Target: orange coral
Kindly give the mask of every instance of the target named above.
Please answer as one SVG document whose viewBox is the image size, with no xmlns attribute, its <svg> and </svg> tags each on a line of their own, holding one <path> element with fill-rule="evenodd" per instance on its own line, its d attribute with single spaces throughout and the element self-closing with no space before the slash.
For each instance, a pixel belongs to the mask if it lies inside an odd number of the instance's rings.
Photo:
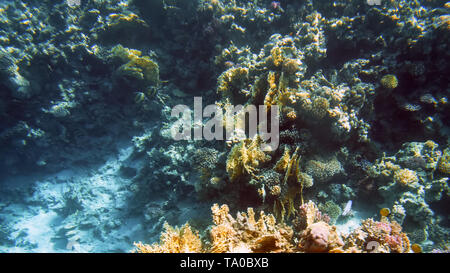
<svg viewBox="0 0 450 273">
<path fill-rule="evenodd" d="M 140 242 L 134 244 L 137 248 L 135 251 L 139 253 L 198 253 L 202 252 L 202 243 L 199 237 L 198 232 L 193 232 L 189 224 L 187 222 L 182 228 L 174 228 L 167 223 L 165 223 L 164 226 L 165 230 L 162 234 L 160 240 L 160 244 L 147 245 Z"/>
<path fill-rule="evenodd" d="M 255 214 L 252 208 L 248 208 L 247 213 L 238 213 L 235 219 L 229 213 L 229 209 L 227 205 L 218 206 L 216 203 L 212 208 L 214 224 L 216 225 L 212 227 L 210 234 L 212 243 L 211 252 L 239 252 L 243 250 L 247 252 L 291 252 L 293 247 L 290 242 L 294 233 L 291 228 L 282 224 L 277 224 L 273 214 L 266 215 L 262 211 L 258 220 L 255 219 Z"/>
</svg>

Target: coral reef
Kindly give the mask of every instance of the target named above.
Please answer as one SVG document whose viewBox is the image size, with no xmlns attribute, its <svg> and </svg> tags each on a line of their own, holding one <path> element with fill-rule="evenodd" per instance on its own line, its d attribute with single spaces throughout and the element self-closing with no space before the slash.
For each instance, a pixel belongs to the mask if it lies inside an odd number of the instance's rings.
<svg viewBox="0 0 450 273">
<path fill-rule="evenodd" d="M 147 245 L 140 243 L 135 243 L 137 252 L 148 253 L 210 252 L 215 253 L 245 253 L 308 252 L 316 253 L 321 252 L 335 253 L 356 252 L 408 253 L 411 249 L 409 238 L 398 223 L 389 221 L 384 218 L 379 222 L 370 218 L 362 221 L 361 225 L 349 234 L 344 236 L 337 232 L 336 227 L 328 224 L 328 217 L 320 212 L 311 200 L 299 208 L 299 213 L 292 227 L 283 223 L 278 223 L 272 214 L 266 215 L 262 210 L 257 221 L 255 217 L 255 213 L 252 208 L 248 208 L 247 213 L 238 213 L 235 218 L 230 215 L 228 206 L 215 204 L 211 207 L 212 213 L 213 225 L 206 230 L 209 236 L 203 244 L 198 234 L 192 231 L 188 223 L 181 228 L 174 228 L 165 223 L 166 231 L 161 234 L 160 244 Z"/>
<path fill-rule="evenodd" d="M 22 175 L 33 176 L 34 184 L 21 191 L 6 186 L 0 204 L 0 219 L 6 224 L 7 235 L 0 235 L 0 244 L 22 250 L 66 251 L 65 240 L 77 240 L 87 245 L 85 251 L 128 249 L 127 235 L 118 235 L 123 222 L 136 223 L 136 240 L 153 240 L 164 229 L 160 244 L 136 244 L 137 252 L 373 252 L 396 252 L 445 251 L 450 232 L 448 219 L 450 162 L 449 83 L 449 4 L 439 0 L 384 1 L 374 6 L 361 0 L 313 1 L 225 0 L 125 0 L 67 1 L 10 0 L 0 2 L 0 154 L 0 178 L 22 181 Z M 188 105 L 193 96 L 201 96 L 204 103 L 223 109 L 234 105 L 267 107 L 267 115 L 279 109 L 279 147 L 270 151 L 261 148 L 266 144 L 261 133 L 255 135 L 241 126 L 251 118 L 239 119 L 244 110 L 223 121 L 242 129 L 225 141 L 174 140 L 170 133 L 177 120 L 170 113 L 175 105 Z M 49 227 L 48 249 L 18 231 L 32 217 L 54 219 L 55 225 Z M 231 205 L 213 206 L 213 226 L 198 234 L 193 228 L 205 229 L 207 219 L 194 209 L 185 214 L 194 203 L 204 209 L 215 203 Z M 64 169 L 83 172 L 82 178 L 40 180 L 40 174 L 58 173 Z M 121 241 L 116 246 L 94 248 L 89 236 L 102 241 Z M 361 225 L 352 231 L 339 232 L 363 218 Z M 13 212 L 34 204 L 33 213 Z M 202 115 L 193 125 L 203 125 L 210 120 Z M 175 229 L 164 222 L 179 225 L 191 217 L 190 223 Z M 373 220 L 381 209 L 383 213 L 380 221 Z M 106 187 L 102 180 L 113 181 Z M 64 187 L 75 191 L 70 195 Z M 118 157 L 114 164 L 105 164 Z"/>
</svg>

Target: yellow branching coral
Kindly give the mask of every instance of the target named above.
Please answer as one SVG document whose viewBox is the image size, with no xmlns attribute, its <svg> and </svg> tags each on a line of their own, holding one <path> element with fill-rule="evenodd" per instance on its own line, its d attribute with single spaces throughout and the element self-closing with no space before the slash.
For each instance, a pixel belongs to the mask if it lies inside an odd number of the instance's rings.
<svg viewBox="0 0 450 273">
<path fill-rule="evenodd" d="M 202 247 L 202 243 L 198 234 L 198 232 L 193 232 L 189 224 L 187 223 L 180 228 L 174 228 L 166 222 L 164 225 L 165 230 L 162 234 L 160 240 L 160 244 L 147 245 L 140 242 L 135 244 L 136 248 L 135 252 L 142 253 L 198 253 L 203 252 Z"/>
<path fill-rule="evenodd" d="M 290 149 L 287 147 L 286 147 L 282 156 L 277 162 L 274 167 L 274 171 L 275 170 L 279 172 L 284 172 L 286 169 L 290 161 Z"/>
<path fill-rule="evenodd" d="M 394 181 L 401 184 L 406 186 L 418 182 L 418 178 L 416 172 L 412 170 L 406 169 L 401 169 L 394 172 Z"/>
<path fill-rule="evenodd" d="M 108 16 L 107 21 L 107 26 L 109 27 L 113 27 L 122 24 L 131 24 L 131 26 L 137 25 L 141 25 L 147 27 L 149 27 L 148 26 L 145 21 L 139 18 L 139 16 L 133 13 L 127 14 L 129 15 L 121 14 L 117 14 L 113 13 Z"/>
<path fill-rule="evenodd" d="M 231 181 L 235 181 L 240 177 L 246 174 L 256 177 L 256 174 L 261 163 L 267 162 L 271 158 L 263 152 L 261 149 L 262 138 L 257 135 L 252 139 L 246 139 L 241 141 L 241 143 L 234 145 L 228 156 L 226 164 L 226 169 Z"/>
<path fill-rule="evenodd" d="M 289 88 L 289 76 L 286 75 L 284 71 L 280 73 L 271 71 L 268 73 L 267 80 L 269 88 L 266 94 L 264 100 L 264 104 L 268 107 L 275 105 L 284 106 L 293 103 L 295 103 L 296 99 L 296 90 L 292 88 Z"/>
<path fill-rule="evenodd" d="M 271 51 L 271 55 L 273 64 L 277 67 L 283 64 L 285 58 L 283 53 L 282 48 L 278 47 L 273 47 Z"/>
<path fill-rule="evenodd" d="M 159 68 L 158 64 L 153 61 L 147 56 L 141 56 L 142 52 L 138 50 L 131 49 L 125 48 L 120 45 L 114 47 L 111 51 L 113 57 L 119 58 L 124 64 L 117 69 L 116 74 L 120 76 L 130 77 L 143 82 L 146 87 L 159 84 Z"/>
<path fill-rule="evenodd" d="M 273 215 L 266 215 L 262 211 L 258 220 L 255 219 L 255 214 L 252 208 L 248 208 L 247 213 L 238 213 L 235 219 L 229 213 L 229 209 L 227 205 L 218 206 L 216 203 L 212 208 L 214 225 L 211 229 L 211 252 L 221 253 L 228 252 L 239 252 L 243 250 L 246 252 L 261 252 L 265 253 L 272 252 L 291 252 L 293 248 L 291 241 L 293 232 L 291 228 L 282 224 L 277 224 Z"/>
</svg>

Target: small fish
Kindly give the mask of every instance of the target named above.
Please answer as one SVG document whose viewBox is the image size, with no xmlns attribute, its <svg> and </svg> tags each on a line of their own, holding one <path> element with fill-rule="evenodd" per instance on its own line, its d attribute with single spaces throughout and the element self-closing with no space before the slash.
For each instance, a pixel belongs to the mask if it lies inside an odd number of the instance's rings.
<svg viewBox="0 0 450 273">
<path fill-rule="evenodd" d="M 415 253 L 422 253 L 422 247 L 418 244 L 413 244 L 411 247 L 412 251 Z"/>
<path fill-rule="evenodd" d="M 380 215 L 384 217 L 386 217 L 390 215 L 390 210 L 387 208 L 382 208 L 380 211 Z"/>
<path fill-rule="evenodd" d="M 351 210 L 352 205 L 352 201 L 350 200 L 349 200 L 346 205 L 342 213 L 342 216 L 345 216 L 349 214 Z"/>
</svg>

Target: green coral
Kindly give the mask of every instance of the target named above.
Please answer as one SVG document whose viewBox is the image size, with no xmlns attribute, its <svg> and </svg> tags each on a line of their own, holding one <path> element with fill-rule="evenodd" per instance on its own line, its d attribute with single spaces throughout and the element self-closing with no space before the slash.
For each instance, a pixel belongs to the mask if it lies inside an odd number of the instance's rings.
<svg viewBox="0 0 450 273">
<path fill-rule="evenodd" d="M 330 218 L 330 224 L 335 224 L 338 218 L 342 213 L 342 210 L 339 205 L 338 205 L 332 201 L 328 201 L 324 204 L 319 205 L 319 209 L 324 213 L 326 213 Z"/>
<path fill-rule="evenodd" d="M 386 74 L 388 75 L 383 76 L 380 81 L 381 85 L 385 88 L 390 90 L 395 89 L 398 85 L 398 80 L 396 76 L 391 74 Z"/>
</svg>

